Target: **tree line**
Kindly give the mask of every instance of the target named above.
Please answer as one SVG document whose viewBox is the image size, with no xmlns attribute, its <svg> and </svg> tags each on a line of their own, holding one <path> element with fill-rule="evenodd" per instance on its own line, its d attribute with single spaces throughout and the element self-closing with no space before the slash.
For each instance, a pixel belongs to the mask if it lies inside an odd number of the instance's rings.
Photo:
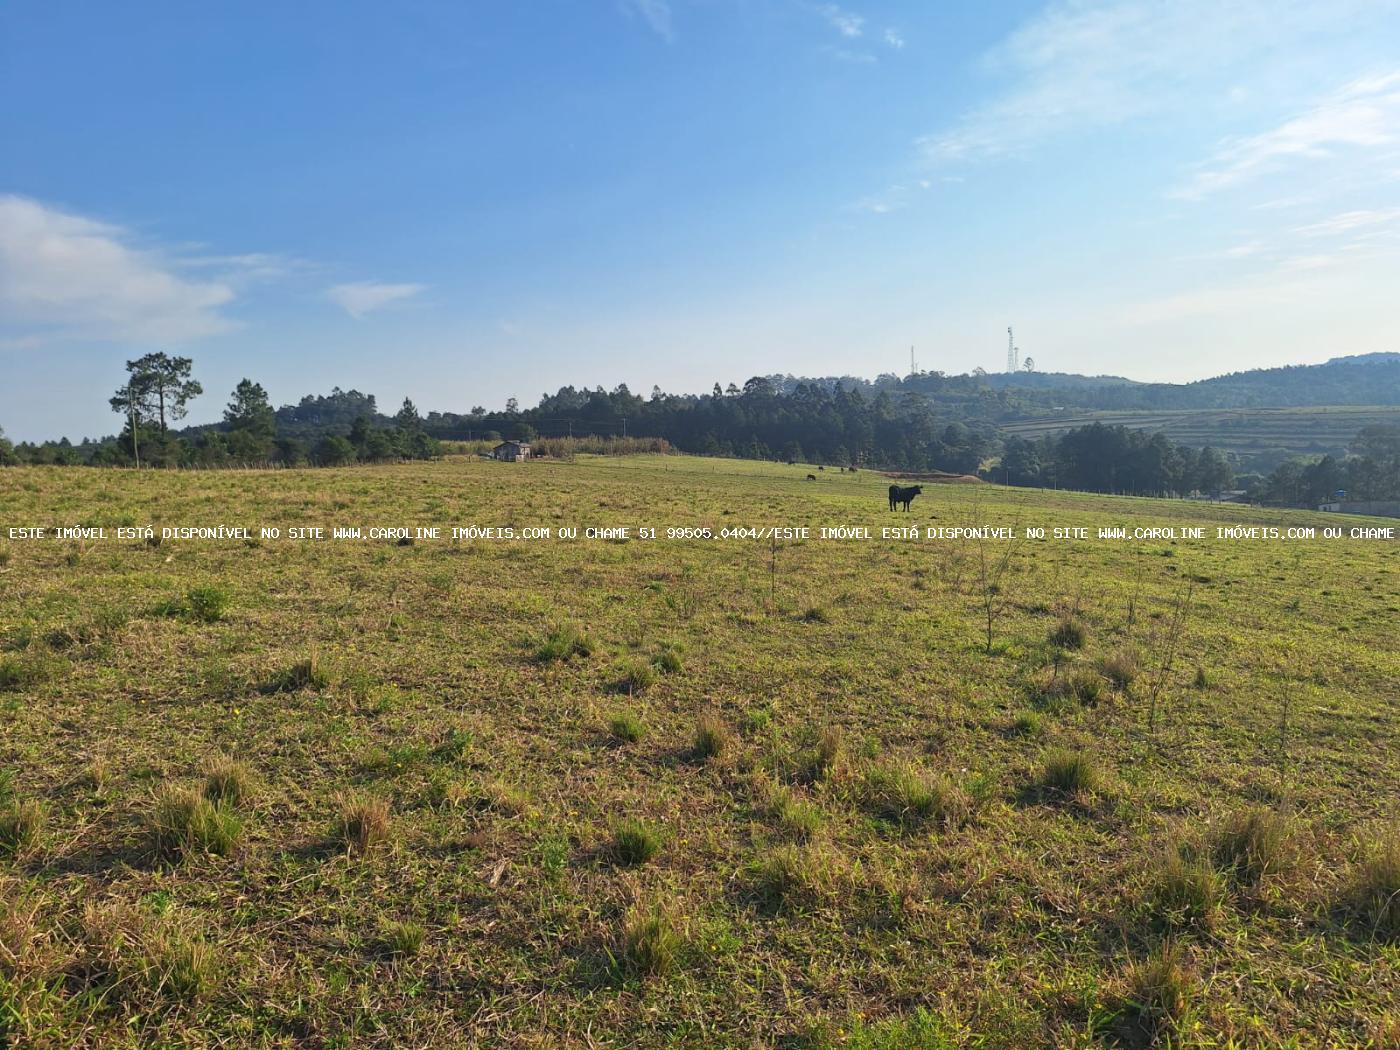
<svg viewBox="0 0 1400 1050">
<path fill-rule="evenodd" d="M 1236 484 L 1231 460 L 1217 450 L 1175 444 L 1161 434 L 1096 423 L 1037 441 L 999 436 L 995 420 L 1015 407 L 1012 393 L 933 373 L 865 380 L 759 376 L 700 395 L 668 394 L 655 387 L 646 399 L 622 384 L 612 389 L 565 386 L 524 409 L 512 397 L 499 412 L 476 406 L 466 413 L 419 412 L 407 397 L 393 416 L 380 412 L 374 395 L 338 388 L 274 409 L 262 385 L 246 378 L 236 386 L 218 424 L 176 429 L 203 391 L 189 358 L 153 353 L 127 362 L 127 379 L 109 401 L 124 423 L 120 434 L 97 441 L 10 445 L 0 434 L 0 462 L 155 466 L 338 465 L 436 457 L 448 439 L 648 438 L 692 454 L 863 466 L 917 472 L 977 473 L 1012 484 L 1146 495 L 1217 494 Z M 1254 487 L 1256 496 L 1271 502 L 1305 505 L 1344 489 L 1357 499 L 1396 498 L 1395 427 L 1367 427 L 1346 457 L 1289 461 Z"/>
<path fill-rule="evenodd" d="M 1013 435 L 1004 442 L 1000 463 L 990 476 L 1011 485 L 1065 488 L 1096 492 L 1156 496 L 1200 494 L 1217 495 L 1233 486 L 1235 473 L 1226 455 L 1208 446 L 1199 449 L 1171 442 L 1164 434 L 1096 423 L 1033 441 Z"/>
<path fill-rule="evenodd" d="M 1347 456 L 1340 458 L 1330 455 L 1311 461 L 1301 458 L 1288 459 L 1267 476 L 1258 487 L 1260 501 L 1283 506 L 1312 506 L 1335 499 L 1341 492 L 1348 501 L 1381 501 L 1400 500 L 1400 424 L 1377 424 L 1363 428 L 1349 447 Z"/>
<path fill-rule="evenodd" d="M 264 386 L 245 377 L 236 386 L 218 424 L 176 430 L 172 425 L 187 416 L 190 403 L 205 392 L 193 375 L 193 360 L 157 352 L 126 362 L 127 378 L 109 400 L 112 411 L 122 417 L 124 426 L 117 436 L 74 444 L 65 439 L 40 443 L 0 444 L 0 463 L 211 468 L 266 465 L 343 465 L 351 463 L 434 458 L 441 455 L 440 442 L 424 430 L 422 418 L 409 398 L 392 418 L 379 417 L 373 396 L 333 391 L 333 403 L 349 402 L 353 410 L 338 417 L 344 425 L 298 426 L 295 416 L 284 420 L 289 409 L 273 410 Z"/>
</svg>

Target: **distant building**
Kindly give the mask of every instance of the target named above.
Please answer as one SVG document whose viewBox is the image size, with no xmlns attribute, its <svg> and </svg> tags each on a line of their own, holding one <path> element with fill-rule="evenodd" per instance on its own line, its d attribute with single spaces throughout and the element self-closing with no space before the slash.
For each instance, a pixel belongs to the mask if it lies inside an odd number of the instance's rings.
<svg viewBox="0 0 1400 1050">
<path fill-rule="evenodd" d="M 506 441 L 494 447 L 491 453 L 492 458 L 500 461 L 519 462 L 530 459 L 532 455 L 530 443 Z"/>
<path fill-rule="evenodd" d="M 1317 505 L 1319 511 L 1390 517 L 1400 517 L 1400 501 L 1356 501 L 1334 500 Z"/>
</svg>

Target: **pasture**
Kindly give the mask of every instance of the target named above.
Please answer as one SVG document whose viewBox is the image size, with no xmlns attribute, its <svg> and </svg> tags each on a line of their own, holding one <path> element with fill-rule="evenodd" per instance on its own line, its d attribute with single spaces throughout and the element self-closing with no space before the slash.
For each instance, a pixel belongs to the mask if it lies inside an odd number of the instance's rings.
<svg viewBox="0 0 1400 1050">
<path fill-rule="evenodd" d="M 697 1047 L 1394 1046 L 1400 1031 L 1400 856 L 1395 819 L 1400 790 L 1400 543 L 1315 540 L 880 540 L 881 526 L 1324 526 L 1336 516 L 928 482 L 908 514 L 887 511 L 887 477 L 745 461 L 640 456 L 515 465 L 472 460 L 338 470 L 174 473 L 32 468 L 0 470 L 0 528 L 40 524 L 312 526 L 656 527 L 658 539 L 337 541 L 0 541 L 0 1046 L 693 1046 Z M 871 540 L 666 539 L 666 528 L 870 526 Z"/>
</svg>

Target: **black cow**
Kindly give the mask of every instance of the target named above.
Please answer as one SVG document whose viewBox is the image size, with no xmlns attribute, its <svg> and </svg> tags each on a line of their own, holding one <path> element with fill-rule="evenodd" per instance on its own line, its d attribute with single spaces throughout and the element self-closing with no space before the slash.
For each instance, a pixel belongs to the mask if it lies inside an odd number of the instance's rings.
<svg viewBox="0 0 1400 1050">
<path fill-rule="evenodd" d="M 897 485 L 890 485 L 889 490 L 889 509 L 893 512 L 898 504 L 902 504 L 905 511 L 909 513 L 912 500 L 922 492 L 921 486 L 902 487 Z"/>
<path fill-rule="evenodd" d="M 815 481 L 817 480 L 815 475 L 810 473 L 806 476 L 806 480 Z"/>
</svg>

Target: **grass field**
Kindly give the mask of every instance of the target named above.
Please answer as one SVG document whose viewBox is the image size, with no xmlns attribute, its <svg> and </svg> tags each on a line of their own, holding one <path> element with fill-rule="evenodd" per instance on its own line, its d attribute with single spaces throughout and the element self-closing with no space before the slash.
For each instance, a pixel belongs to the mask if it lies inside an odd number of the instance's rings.
<svg viewBox="0 0 1400 1050">
<path fill-rule="evenodd" d="M 1400 746 L 1400 544 L 1352 541 L 842 541 L 666 540 L 665 528 L 773 525 L 1337 525 L 1336 516 L 964 485 L 928 486 L 909 515 L 888 513 L 882 476 L 685 457 L 580 458 L 574 463 L 499 464 L 476 460 L 323 471 L 168 473 L 33 468 L 0 470 L 0 527 L 39 525 L 655 526 L 657 540 L 0 542 L 0 1046 L 858 1046 L 1395 1046 L 1400 1038 Z"/>
</svg>

